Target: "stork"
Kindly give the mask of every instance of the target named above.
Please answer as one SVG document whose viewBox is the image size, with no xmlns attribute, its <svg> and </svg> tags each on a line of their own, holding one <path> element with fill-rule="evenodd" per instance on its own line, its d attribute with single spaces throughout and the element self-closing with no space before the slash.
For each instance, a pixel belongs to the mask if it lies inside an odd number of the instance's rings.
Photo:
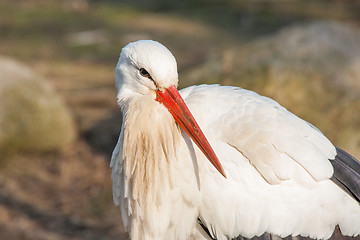
<svg viewBox="0 0 360 240">
<path fill-rule="evenodd" d="M 177 91 L 178 77 L 176 60 L 170 51 L 158 42 L 150 40 L 142 40 L 128 44 L 123 48 L 115 70 L 118 103 L 123 115 L 121 132 L 111 160 L 114 203 L 120 206 L 124 226 L 132 240 L 145 240 L 230 239 L 240 236 L 248 238 L 270 234 L 277 237 L 300 236 L 327 240 L 338 226 L 342 235 L 357 236 L 360 232 L 360 164 L 353 157 L 333 145 L 316 127 L 292 114 L 273 100 L 242 88 L 216 85 L 198 85 Z"/>
</svg>

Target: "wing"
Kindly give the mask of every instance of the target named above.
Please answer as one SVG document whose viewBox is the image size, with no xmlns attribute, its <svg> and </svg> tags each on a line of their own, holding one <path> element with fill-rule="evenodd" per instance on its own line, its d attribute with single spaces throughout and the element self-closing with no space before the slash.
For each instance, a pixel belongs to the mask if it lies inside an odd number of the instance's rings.
<svg viewBox="0 0 360 240">
<path fill-rule="evenodd" d="M 197 116 L 198 121 L 202 123 L 201 126 L 211 130 L 206 131 L 212 136 L 234 148 L 246 158 L 258 171 L 269 184 L 276 184 L 291 179 L 301 182 L 306 180 L 310 177 L 314 180 L 318 181 L 331 178 L 334 170 L 328 159 L 334 159 L 336 150 L 329 140 L 315 127 L 291 113 L 274 101 L 250 91 L 238 88 L 230 87 L 206 86 L 193 87 L 187 98 L 191 99 L 188 104 Z M 209 114 L 214 118 L 208 119 Z"/>
<path fill-rule="evenodd" d="M 201 173 L 202 183 L 201 187 L 204 197 L 200 211 L 200 220 L 209 230 L 212 236 L 218 239 L 224 239 L 241 235 L 248 238 L 268 233 L 284 237 L 291 235 L 309 236 L 315 238 L 329 238 L 338 224 L 343 234 L 350 235 L 357 235 L 360 230 L 360 205 L 351 197 L 330 180 L 334 172 L 333 167 L 329 159 L 334 159 L 337 154 L 336 149 L 326 137 L 315 127 L 291 113 L 274 101 L 250 91 L 238 88 L 205 85 L 189 88 L 181 92 L 187 104 L 200 125 L 222 163 L 228 177 L 227 180 L 221 177 L 209 166 L 207 171 Z"/>
</svg>

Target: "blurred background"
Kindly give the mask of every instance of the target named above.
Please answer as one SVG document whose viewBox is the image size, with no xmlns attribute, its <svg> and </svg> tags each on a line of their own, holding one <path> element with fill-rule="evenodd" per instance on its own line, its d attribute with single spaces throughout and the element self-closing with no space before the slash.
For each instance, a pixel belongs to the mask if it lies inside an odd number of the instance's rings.
<svg viewBox="0 0 360 240">
<path fill-rule="evenodd" d="M 321 1 L 299 0 L 182 0 L 129 0 L 125 1 L 75 0 L 0 0 L 0 239 L 44 239 L 49 240 L 72 239 L 128 239 L 123 230 L 119 210 L 113 206 L 109 164 L 109 160 L 121 127 L 121 114 L 116 104 L 116 95 L 114 85 L 114 68 L 122 47 L 129 42 L 141 39 L 151 39 L 159 41 L 169 48 L 178 60 L 180 88 L 200 83 L 215 83 L 240 86 L 273 98 L 293 112 L 318 127 L 333 143 L 360 158 L 360 2 L 352 0 L 325 0 Z"/>
</svg>

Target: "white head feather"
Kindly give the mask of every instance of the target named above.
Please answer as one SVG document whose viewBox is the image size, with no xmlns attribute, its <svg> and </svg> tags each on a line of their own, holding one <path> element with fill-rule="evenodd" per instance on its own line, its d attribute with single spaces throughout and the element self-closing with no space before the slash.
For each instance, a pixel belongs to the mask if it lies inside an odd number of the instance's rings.
<svg viewBox="0 0 360 240">
<path fill-rule="evenodd" d="M 115 70 L 116 86 L 118 90 L 118 100 L 123 101 L 135 95 L 152 95 L 155 99 L 155 90 L 161 90 L 173 85 L 177 85 L 178 81 L 177 64 L 175 58 L 169 50 L 161 44 L 155 41 L 149 40 L 139 40 L 141 41 L 134 42 L 127 45 L 123 48 Z M 151 75 L 152 80 L 140 74 L 140 69 L 143 68 Z"/>
</svg>

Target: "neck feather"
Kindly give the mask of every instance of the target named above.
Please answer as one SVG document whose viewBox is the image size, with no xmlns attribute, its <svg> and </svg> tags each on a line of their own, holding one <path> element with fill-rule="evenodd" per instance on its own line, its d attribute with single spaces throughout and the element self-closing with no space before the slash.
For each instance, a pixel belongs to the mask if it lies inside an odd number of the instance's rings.
<svg viewBox="0 0 360 240">
<path fill-rule="evenodd" d="M 133 197 L 142 201 L 149 200 L 154 201 L 156 197 L 150 193 L 161 192 L 159 188 L 163 187 L 167 183 L 171 184 L 171 162 L 176 160 L 176 148 L 180 140 L 181 132 L 171 115 L 164 106 L 157 102 L 150 96 L 142 96 L 127 104 L 126 109 L 123 109 L 124 118 L 123 123 L 122 156 L 125 169 L 125 174 Z"/>
</svg>

